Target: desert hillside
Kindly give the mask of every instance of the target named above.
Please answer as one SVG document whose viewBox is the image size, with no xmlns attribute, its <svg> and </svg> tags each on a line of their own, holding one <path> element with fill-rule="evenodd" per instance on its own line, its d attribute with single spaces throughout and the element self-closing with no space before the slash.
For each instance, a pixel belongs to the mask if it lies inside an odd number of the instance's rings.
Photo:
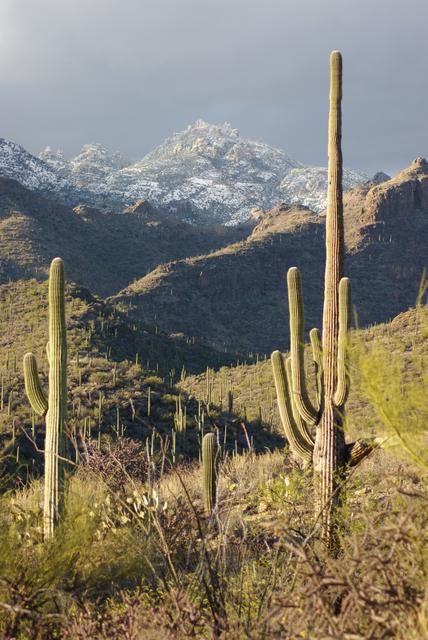
<svg viewBox="0 0 428 640">
<path fill-rule="evenodd" d="M 276 348 L 285 348 L 288 340 L 288 317 L 285 275 L 290 266 L 298 266 L 302 272 L 305 303 L 306 327 L 320 326 L 324 261 L 324 217 L 296 207 L 279 206 L 263 216 L 248 238 L 207 255 L 167 263 L 123 290 L 113 299 L 129 305 L 133 317 L 142 317 L 168 330 L 178 330 L 190 335 L 204 336 L 218 347 L 247 352 L 269 353 Z M 406 169 L 389 181 L 357 188 L 344 195 L 345 240 L 346 244 L 345 271 L 352 281 L 354 303 L 359 324 L 363 326 L 388 320 L 415 304 L 423 271 L 428 267 L 428 165 L 424 159 L 418 159 Z"/>
</svg>

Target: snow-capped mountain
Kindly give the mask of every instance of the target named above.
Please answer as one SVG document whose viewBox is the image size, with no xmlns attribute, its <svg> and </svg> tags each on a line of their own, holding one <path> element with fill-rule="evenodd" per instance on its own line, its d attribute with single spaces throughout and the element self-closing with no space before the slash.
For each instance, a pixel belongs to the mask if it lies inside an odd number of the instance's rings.
<svg viewBox="0 0 428 640">
<path fill-rule="evenodd" d="M 15 178 L 24 185 L 37 190 L 51 193 L 73 204 L 84 202 L 101 207 L 120 209 L 140 199 L 149 200 L 154 206 L 170 210 L 186 220 L 204 223 L 236 224 L 248 218 L 253 207 L 268 210 L 281 201 L 304 204 L 318 212 L 325 207 L 327 184 L 326 169 L 319 167 L 305 167 L 282 151 L 259 141 L 246 140 L 229 124 L 214 125 L 198 120 L 183 131 L 168 138 L 158 147 L 139 161 L 131 163 L 118 153 L 110 153 L 102 144 L 86 144 L 75 158 L 67 160 L 61 150 L 55 151 L 47 146 L 37 159 L 15 143 L 0 140 L 0 174 Z M 344 188 L 350 188 L 369 179 L 366 175 L 356 171 L 344 170 Z"/>
<path fill-rule="evenodd" d="M 85 144 L 77 156 L 67 162 L 61 150 L 54 151 L 48 146 L 39 154 L 39 158 L 43 159 L 54 168 L 57 173 L 65 176 L 75 187 L 87 189 L 96 192 L 105 182 L 111 175 L 130 164 L 120 153 L 110 153 L 107 148 L 100 144 Z"/>
<path fill-rule="evenodd" d="M 63 151 L 59 149 L 54 151 L 50 146 L 46 146 L 44 150 L 39 154 L 39 158 L 49 165 L 55 172 L 59 176 L 66 178 L 68 178 L 69 174 L 69 161 L 66 159 Z"/>
<path fill-rule="evenodd" d="M 123 193 L 126 199 L 131 201 L 140 198 L 145 198 L 172 210 L 187 211 L 190 216 L 199 219 L 231 224 L 247 219 L 251 208 L 258 205 L 267 208 L 278 199 L 278 187 L 283 177 L 290 169 L 301 165 L 287 156 L 284 152 L 257 141 L 251 141 L 240 137 L 238 131 L 229 124 L 211 125 L 199 120 L 184 131 L 167 139 L 156 149 L 140 161 L 111 175 L 106 184 L 110 192 L 118 195 Z"/>
<path fill-rule="evenodd" d="M 49 192 L 54 192 L 64 186 L 64 182 L 59 176 L 54 167 L 46 162 L 28 153 L 23 147 L 16 143 L 0 138 L 0 175 L 6 177 L 16 179 L 24 186 L 33 190 Z"/>
<path fill-rule="evenodd" d="M 280 190 L 283 194 L 283 200 L 289 204 L 301 204 L 306 206 L 316 212 L 321 212 L 326 208 L 327 200 L 327 196 L 328 176 L 326 167 L 305 167 L 301 168 L 293 168 L 287 173 L 281 182 L 280 186 Z M 343 190 L 347 191 L 369 180 L 369 178 L 365 173 L 344 168 L 343 173 Z"/>
</svg>

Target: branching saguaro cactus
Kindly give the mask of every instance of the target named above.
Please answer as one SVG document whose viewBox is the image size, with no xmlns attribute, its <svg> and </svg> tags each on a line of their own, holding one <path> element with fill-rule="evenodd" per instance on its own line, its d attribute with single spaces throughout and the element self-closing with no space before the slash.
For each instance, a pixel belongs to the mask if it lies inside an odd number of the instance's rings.
<svg viewBox="0 0 428 640">
<path fill-rule="evenodd" d="M 205 510 L 208 516 L 211 513 L 215 506 L 217 501 L 217 480 L 218 472 L 219 450 L 217 441 L 215 435 L 212 433 L 208 433 L 203 437 L 202 444 L 202 462 L 203 484 L 203 497 Z"/>
<path fill-rule="evenodd" d="M 311 329 L 310 338 L 316 374 L 316 402 L 312 402 L 308 394 L 304 366 L 304 324 L 302 290 L 300 272 L 295 266 L 289 269 L 287 276 L 290 322 L 290 357 L 285 362 L 281 353 L 277 351 L 272 354 L 272 363 L 281 421 L 292 451 L 305 464 L 313 463 L 316 513 L 320 515 L 323 538 L 332 549 L 335 545 L 335 509 L 340 500 L 339 485 L 342 470 L 348 465 L 355 465 L 371 451 L 372 446 L 363 440 L 345 445 L 343 426 L 344 408 L 349 388 L 347 369 L 347 345 L 350 322 L 351 288 L 349 278 L 342 277 L 344 245 L 342 184 L 341 123 L 342 73 L 342 58 L 340 52 L 334 50 L 330 59 L 330 101 L 328 155 L 328 197 L 326 223 L 326 258 L 322 342 L 318 329 Z M 315 426 L 315 438 L 311 433 Z"/>
<path fill-rule="evenodd" d="M 67 410 L 67 395 L 66 378 L 67 356 L 64 287 L 64 267 L 61 258 L 55 258 L 51 263 L 49 279 L 49 334 L 47 346 L 47 354 L 49 366 L 49 394 L 47 400 L 42 389 L 39 378 L 36 357 L 31 353 L 27 353 L 24 357 L 24 373 L 26 393 L 32 407 L 38 415 L 46 416 L 45 459 L 44 498 L 44 536 L 46 540 L 53 536 L 54 527 L 58 519 L 60 492 L 63 486 L 63 463 L 66 448 L 65 425 Z"/>
</svg>

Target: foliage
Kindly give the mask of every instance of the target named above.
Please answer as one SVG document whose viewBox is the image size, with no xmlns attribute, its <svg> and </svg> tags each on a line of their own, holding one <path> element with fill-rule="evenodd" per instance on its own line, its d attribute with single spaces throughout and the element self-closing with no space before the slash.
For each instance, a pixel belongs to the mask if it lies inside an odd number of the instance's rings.
<svg viewBox="0 0 428 640">
<path fill-rule="evenodd" d="M 374 341 L 367 343 L 359 341 L 355 347 L 356 373 L 359 377 L 361 390 L 375 410 L 377 419 L 377 434 L 385 439 L 385 445 L 390 447 L 398 454 L 417 465 L 426 472 L 428 468 L 427 430 L 428 418 L 427 392 L 428 384 L 428 363 L 426 353 L 420 353 L 418 343 L 428 341 L 428 307 L 420 305 L 415 312 L 411 329 L 410 340 L 407 345 L 407 356 L 404 360 L 397 351 L 392 351 L 383 342 Z M 411 357 L 411 366 L 408 365 Z"/>
<path fill-rule="evenodd" d="M 126 474 L 120 487 L 93 469 L 82 468 L 70 479 L 63 518 L 54 540 L 41 544 L 41 484 L 36 480 L 26 488 L 3 496 L 0 513 L 3 549 L 0 559 L 0 637 L 100 639 L 117 637 L 138 638 L 273 638 L 404 638 L 418 627 L 422 639 L 426 613 L 427 530 L 428 518 L 426 485 L 406 465 L 398 472 L 381 451 L 362 466 L 363 481 L 349 479 L 351 500 L 343 537 L 343 554 L 333 559 L 321 550 L 313 552 L 309 480 L 279 454 L 247 455 L 225 461 L 220 469 L 219 506 L 217 520 L 205 519 L 199 468 L 165 474 L 152 488 Z"/>
</svg>

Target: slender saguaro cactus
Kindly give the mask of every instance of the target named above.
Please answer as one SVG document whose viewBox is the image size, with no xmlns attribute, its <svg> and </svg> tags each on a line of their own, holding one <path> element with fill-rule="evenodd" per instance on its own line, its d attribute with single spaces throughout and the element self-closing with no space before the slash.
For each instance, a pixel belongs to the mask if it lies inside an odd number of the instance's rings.
<svg viewBox="0 0 428 640">
<path fill-rule="evenodd" d="M 277 351 L 271 355 L 281 421 L 292 451 L 304 463 L 313 463 L 316 513 L 320 515 L 323 538 L 332 549 L 335 545 L 335 532 L 334 511 L 340 500 L 338 487 L 341 471 L 347 464 L 354 466 L 373 449 L 365 440 L 345 445 L 343 426 L 344 407 L 349 389 L 346 354 L 350 322 L 351 290 L 349 278 L 342 278 L 344 243 L 342 181 L 341 124 L 342 72 L 342 58 L 340 52 L 333 51 L 330 58 L 330 101 L 328 151 L 328 195 L 326 225 L 326 258 L 322 342 L 318 329 L 311 329 L 310 338 L 316 374 L 316 403 L 312 402 L 307 391 L 304 363 L 304 325 L 301 277 L 296 266 L 289 269 L 287 276 L 290 322 L 290 359 L 285 363 L 282 354 Z M 315 439 L 310 430 L 315 426 Z"/>
<path fill-rule="evenodd" d="M 58 517 L 60 494 L 63 484 L 63 464 L 61 460 L 65 455 L 65 423 L 67 411 L 67 397 L 66 378 L 67 354 L 64 290 L 64 267 L 61 258 L 55 258 L 51 263 L 49 279 L 49 337 L 47 345 L 47 354 L 49 366 L 49 395 L 46 399 L 39 380 L 36 357 L 31 353 L 27 353 L 24 357 L 24 372 L 26 393 L 32 407 L 38 415 L 46 415 L 45 462 L 44 493 L 44 536 L 46 540 L 52 537 Z"/>
<path fill-rule="evenodd" d="M 203 495 L 205 511 L 208 515 L 212 512 L 217 500 L 217 484 L 218 462 L 218 446 L 215 435 L 212 433 L 208 433 L 203 437 L 202 444 L 202 461 L 203 483 Z"/>
<path fill-rule="evenodd" d="M 335 404 L 335 396 L 338 379 L 339 298 L 339 284 L 343 270 L 344 237 L 343 216 L 341 131 L 342 69 L 342 55 L 336 51 L 331 54 L 330 63 L 330 100 L 328 142 L 328 182 L 326 228 L 326 253 L 322 342 L 323 358 L 323 376 L 322 415 L 316 437 L 314 453 L 315 495 L 316 504 L 321 512 L 321 519 L 324 537 L 331 543 L 334 537 L 332 513 L 339 499 L 337 487 L 338 469 L 345 465 L 345 448 L 344 433 L 341 423 L 341 416 L 344 406 Z M 340 290 L 348 294 L 347 299 L 350 300 L 349 281 L 345 280 L 341 285 Z M 341 304 L 346 305 L 346 300 Z"/>
</svg>

